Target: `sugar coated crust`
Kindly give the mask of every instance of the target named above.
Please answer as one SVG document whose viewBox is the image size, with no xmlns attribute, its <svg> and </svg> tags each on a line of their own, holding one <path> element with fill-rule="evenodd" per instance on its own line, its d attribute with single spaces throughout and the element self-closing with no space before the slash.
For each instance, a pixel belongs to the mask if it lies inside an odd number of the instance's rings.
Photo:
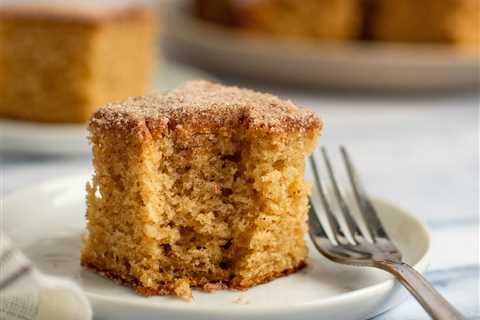
<svg viewBox="0 0 480 320">
<path fill-rule="evenodd" d="M 226 86 L 206 81 L 197 80 L 188 82 L 184 85 L 172 91 L 165 93 L 130 98 L 125 101 L 110 104 L 100 109 L 91 117 L 90 126 L 106 129 L 122 129 L 134 132 L 141 128 L 145 128 L 151 131 L 161 132 L 179 126 L 184 126 L 189 129 L 198 130 L 205 128 L 233 126 L 241 126 L 273 132 L 298 131 L 304 131 L 322 128 L 322 121 L 311 111 L 297 107 L 292 102 L 283 100 L 273 95 L 240 88 L 233 86 Z"/>
</svg>

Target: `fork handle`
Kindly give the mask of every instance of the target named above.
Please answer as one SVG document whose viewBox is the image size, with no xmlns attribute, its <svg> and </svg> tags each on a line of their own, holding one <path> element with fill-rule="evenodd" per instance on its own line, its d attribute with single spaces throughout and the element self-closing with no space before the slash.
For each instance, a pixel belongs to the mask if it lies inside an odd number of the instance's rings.
<svg viewBox="0 0 480 320">
<path fill-rule="evenodd" d="M 386 261 L 378 261 L 375 266 L 388 272 L 395 276 L 410 292 L 417 300 L 431 317 L 436 320 L 464 320 L 465 318 L 436 290 L 433 287 L 424 277 L 408 264 L 402 262 Z"/>
</svg>

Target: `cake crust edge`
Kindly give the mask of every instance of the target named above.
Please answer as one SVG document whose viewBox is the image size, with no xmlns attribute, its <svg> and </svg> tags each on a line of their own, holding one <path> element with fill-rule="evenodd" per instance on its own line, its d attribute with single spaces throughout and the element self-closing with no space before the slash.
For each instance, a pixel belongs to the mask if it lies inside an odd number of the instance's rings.
<svg viewBox="0 0 480 320">
<path fill-rule="evenodd" d="M 174 284 L 170 284 L 154 289 L 143 286 L 137 280 L 127 280 L 120 275 L 108 269 L 97 266 L 94 261 L 81 257 L 81 266 L 91 270 L 105 278 L 109 279 L 116 283 L 132 289 L 139 294 L 146 297 L 153 296 L 174 295 L 185 300 L 193 300 L 191 290 L 176 290 L 179 288 Z M 201 286 L 193 286 L 191 287 L 202 291 L 209 292 L 226 289 L 242 291 L 271 281 L 277 278 L 283 277 L 297 272 L 307 267 L 307 262 L 305 258 L 295 266 L 281 271 L 272 272 L 261 277 L 254 278 L 244 282 L 243 284 L 218 282 L 214 283 L 210 282 Z"/>
</svg>

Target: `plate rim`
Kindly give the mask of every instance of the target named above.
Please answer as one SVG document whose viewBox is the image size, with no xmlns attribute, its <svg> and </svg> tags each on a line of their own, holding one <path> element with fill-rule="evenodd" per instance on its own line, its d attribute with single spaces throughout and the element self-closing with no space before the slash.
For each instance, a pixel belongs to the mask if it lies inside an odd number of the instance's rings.
<svg viewBox="0 0 480 320">
<path fill-rule="evenodd" d="M 67 156 L 78 155 L 84 155 L 89 153 L 87 134 L 87 128 L 85 123 L 55 123 L 37 122 L 18 119 L 14 119 L 0 118 L 0 132 L 2 132 L 2 143 L 0 147 L 1 152 L 16 154 L 17 153 L 31 155 L 63 155 Z"/>
<path fill-rule="evenodd" d="M 271 316 L 299 311 L 306 312 L 320 308 L 344 303 L 347 305 L 355 302 L 357 296 L 365 297 L 388 293 L 398 282 L 396 279 L 389 279 L 373 285 L 343 293 L 338 294 L 334 296 L 281 307 L 277 306 L 241 305 L 224 305 L 210 306 L 187 304 L 165 304 L 160 306 L 150 303 L 148 299 L 142 300 L 133 300 L 125 298 L 112 297 L 96 293 L 90 292 L 86 289 L 82 288 L 86 296 L 91 300 L 92 304 L 105 303 L 113 306 L 121 304 L 127 307 L 135 307 L 150 311 L 182 312 L 185 316 L 196 314 L 219 316 L 227 314 L 232 315 L 252 315 L 260 313 Z M 87 182 L 92 173 L 91 171 L 84 171 L 84 172 L 53 179 L 46 179 L 12 191 L 0 197 L 0 201 L 5 210 L 8 206 L 8 202 L 19 201 L 14 198 L 25 198 L 22 196 L 31 193 L 50 185 L 78 185 L 72 182 Z M 426 224 L 414 214 L 408 210 L 384 198 L 372 197 L 375 203 L 380 203 L 402 213 L 403 217 L 411 220 L 419 229 L 423 233 L 425 240 L 425 249 L 422 255 L 413 267 L 422 274 L 427 270 L 429 264 L 432 247 L 432 235 Z M 6 210 L 0 211 L 0 219 L 4 219 L 7 214 Z M 240 294 L 248 291 L 232 291 Z"/>
<path fill-rule="evenodd" d="M 477 75 L 480 70 L 478 62 L 478 54 L 475 50 L 447 44 L 417 44 L 386 42 L 371 43 L 357 42 L 326 41 L 318 42 L 309 40 L 277 38 L 257 33 L 237 32 L 197 18 L 184 8 L 186 0 L 178 0 L 178 2 L 170 2 L 165 9 L 165 31 L 162 35 L 167 55 L 175 60 L 195 66 L 224 77 L 230 81 L 261 84 L 277 85 L 302 89 L 315 89 L 352 92 L 368 92 L 372 93 L 385 92 L 403 95 L 407 93 L 423 94 L 427 92 L 435 93 L 446 90 L 459 91 L 472 91 L 480 82 Z"/>
</svg>

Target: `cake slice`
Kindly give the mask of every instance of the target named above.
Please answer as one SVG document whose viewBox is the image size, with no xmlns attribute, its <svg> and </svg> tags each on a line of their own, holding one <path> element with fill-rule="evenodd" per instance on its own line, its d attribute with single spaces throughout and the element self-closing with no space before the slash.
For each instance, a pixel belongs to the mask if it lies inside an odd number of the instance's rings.
<svg viewBox="0 0 480 320">
<path fill-rule="evenodd" d="M 362 29 L 361 25 L 363 19 L 362 0 L 280 0 L 261 0 L 249 1 L 227 0 L 194 0 L 194 13 L 202 19 L 247 31 L 265 33 L 283 37 L 323 39 L 321 40 L 337 40 L 354 39 L 361 35 Z"/>
<path fill-rule="evenodd" d="M 372 18 L 371 32 L 374 39 L 386 41 L 409 42 L 450 43 L 465 47 L 478 48 L 480 41 L 480 31 L 479 27 L 480 15 L 480 2 L 476 0 L 406 0 L 399 1 L 387 0 L 376 0 L 374 5 L 375 9 Z"/>
<path fill-rule="evenodd" d="M 304 180 L 304 157 L 312 151 L 323 124 L 315 114 L 271 95 L 202 81 L 193 81 L 168 93 L 134 98 L 99 109 L 89 122 L 90 137 L 93 148 L 95 174 L 87 189 L 87 232 L 81 256 L 81 264 L 129 286 L 145 295 L 171 294 L 186 298 L 191 296 L 190 287 L 196 287 L 211 290 L 217 288 L 247 288 L 295 271 L 305 266 L 307 251 L 304 240 L 306 228 L 308 187 Z"/>
<path fill-rule="evenodd" d="M 156 21 L 154 9 L 140 4 L 125 6 L 112 6 L 100 1 L 22 1 L 8 0 L 0 3 L 0 117 L 45 122 L 86 122 L 98 106 L 134 95 L 143 95 L 149 90 L 154 54 Z"/>
</svg>

